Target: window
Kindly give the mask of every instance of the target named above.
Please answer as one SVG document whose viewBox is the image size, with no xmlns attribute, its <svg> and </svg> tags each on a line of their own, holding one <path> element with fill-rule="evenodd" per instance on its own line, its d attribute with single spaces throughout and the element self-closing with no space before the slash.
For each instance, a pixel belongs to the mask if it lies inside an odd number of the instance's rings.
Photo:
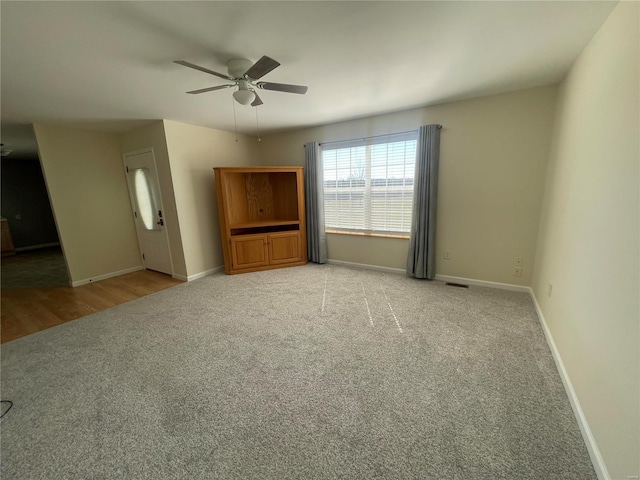
<svg viewBox="0 0 640 480">
<path fill-rule="evenodd" d="M 410 232 L 417 136 L 416 131 L 408 133 L 321 145 L 324 173 L 324 193 L 325 225 L 327 229 L 356 232 L 408 234 Z"/>
<path fill-rule="evenodd" d="M 156 209 L 154 203 L 148 175 L 146 168 L 139 168 L 135 170 L 134 179 L 135 197 L 140 217 L 146 230 L 159 230 L 154 221 L 154 214 Z"/>
</svg>

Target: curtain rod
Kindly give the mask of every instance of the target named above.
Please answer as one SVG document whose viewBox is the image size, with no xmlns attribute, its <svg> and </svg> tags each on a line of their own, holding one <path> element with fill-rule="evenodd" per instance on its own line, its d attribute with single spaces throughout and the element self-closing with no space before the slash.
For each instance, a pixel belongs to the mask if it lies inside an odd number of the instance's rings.
<svg viewBox="0 0 640 480">
<path fill-rule="evenodd" d="M 356 137 L 356 139 L 359 138 L 365 139 L 374 138 L 384 137 L 387 136 L 398 135 L 415 132 L 419 129 L 413 129 L 406 131 L 398 132 L 390 134 L 385 134 L 377 135 L 366 137 Z M 330 142 L 324 142 L 317 144 L 320 146 L 327 144 L 336 143 L 352 140 L 353 139 L 349 139 L 345 140 L 341 140 Z M 444 127 L 440 124 L 436 124 L 437 129 L 441 129 Z M 303 145 L 304 149 L 305 145 Z"/>
</svg>

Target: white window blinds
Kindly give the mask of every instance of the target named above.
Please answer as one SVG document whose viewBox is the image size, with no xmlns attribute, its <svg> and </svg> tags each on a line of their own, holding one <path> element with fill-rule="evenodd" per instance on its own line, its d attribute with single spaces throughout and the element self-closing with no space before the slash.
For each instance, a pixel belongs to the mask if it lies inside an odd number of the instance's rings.
<svg viewBox="0 0 640 480">
<path fill-rule="evenodd" d="M 322 152 L 324 171 L 325 228 L 348 231 L 379 233 L 398 233 L 405 234 L 410 233 L 417 136 L 417 131 L 405 133 L 340 142 L 322 144 Z"/>
</svg>

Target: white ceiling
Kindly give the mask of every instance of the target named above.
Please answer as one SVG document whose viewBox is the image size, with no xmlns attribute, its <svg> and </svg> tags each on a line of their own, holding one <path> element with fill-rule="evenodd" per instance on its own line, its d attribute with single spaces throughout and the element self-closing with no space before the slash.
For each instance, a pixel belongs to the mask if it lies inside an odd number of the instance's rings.
<svg viewBox="0 0 640 480">
<path fill-rule="evenodd" d="M 231 131 L 235 130 L 231 89 L 190 96 L 183 92 L 226 83 L 223 79 L 171 63 L 180 58 L 226 74 L 227 60 L 242 57 L 255 61 L 267 54 L 282 65 L 263 77 L 264 81 L 309 85 L 306 96 L 260 90 L 264 105 L 257 108 L 261 133 L 298 128 L 558 82 L 616 5 L 616 1 L 587 1 L 481 2 L 400 2 L 396 1 L 282 2 L 162 2 L 1 2 L 1 88 L 2 142 L 17 155 L 34 148 L 30 123 L 50 123 L 110 131 L 123 131 L 159 118 Z M 236 104 L 237 131 L 256 135 L 255 108 Z"/>
</svg>

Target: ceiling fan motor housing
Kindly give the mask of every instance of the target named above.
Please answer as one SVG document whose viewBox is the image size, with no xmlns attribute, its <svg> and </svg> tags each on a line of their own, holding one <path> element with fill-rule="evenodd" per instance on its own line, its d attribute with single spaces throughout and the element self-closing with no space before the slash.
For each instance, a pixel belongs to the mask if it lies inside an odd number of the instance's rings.
<svg viewBox="0 0 640 480">
<path fill-rule="evenodd" d="M 250 69 L 253 64 L 252 60 L 244 59 L 230 59 L 227 65 L 229 75 L 235 79 L 242 78 L 245 73 Z"/>
</svg>

